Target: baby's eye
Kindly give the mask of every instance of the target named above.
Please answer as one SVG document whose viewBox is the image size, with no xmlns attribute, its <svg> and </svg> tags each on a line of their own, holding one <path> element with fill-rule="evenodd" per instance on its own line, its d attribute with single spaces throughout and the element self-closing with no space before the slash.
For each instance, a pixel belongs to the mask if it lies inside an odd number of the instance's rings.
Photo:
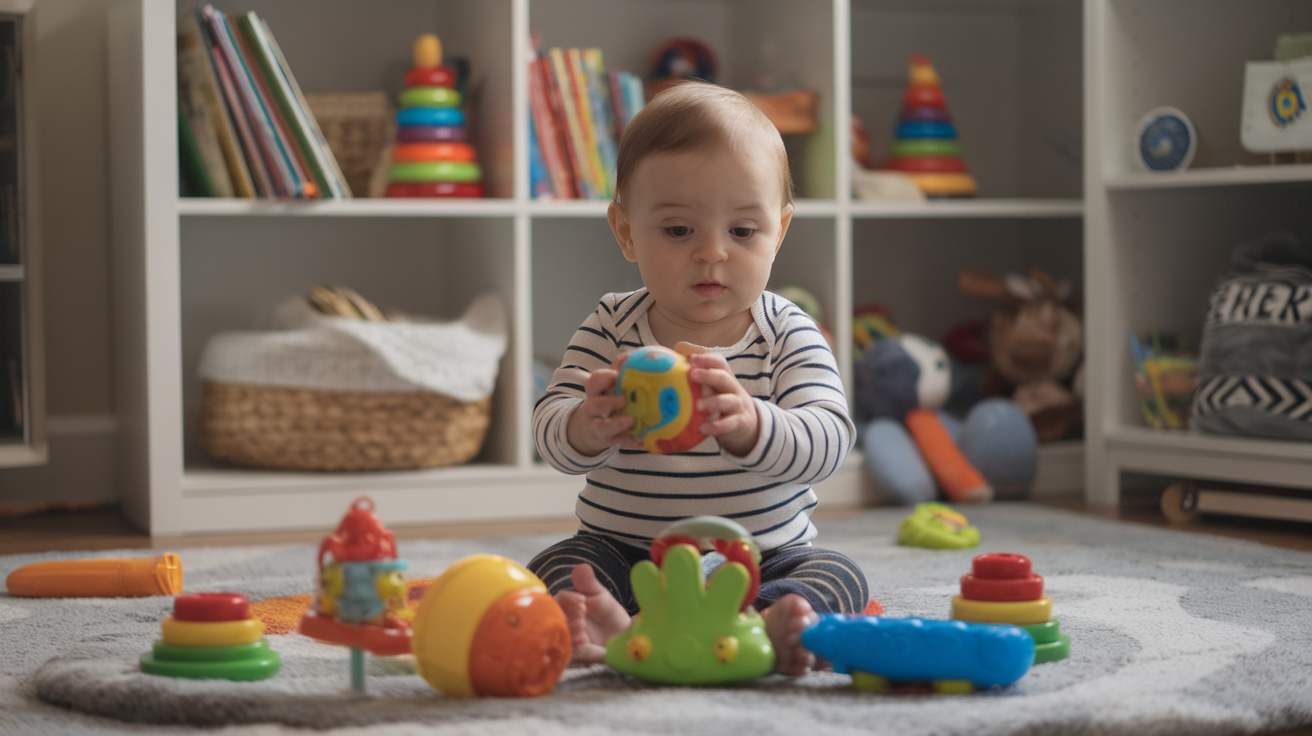
<svg viewBox="0 0 1312 736">
<path fill-rule="evenodd" d="M 746 239 L 751 237 L 756 231 L 754 228 L 747 227 L 743 226 L 743 227 L 730 228 L 730 234 L 737 239 Z"/>
<path fill-rule="evenodd" d="M 687 236 L 692 231 L 688 226 L 672 226 L 664 228 L 667 233 L 672 237 L 677 238 L 682 238 Z"/>
</svg>

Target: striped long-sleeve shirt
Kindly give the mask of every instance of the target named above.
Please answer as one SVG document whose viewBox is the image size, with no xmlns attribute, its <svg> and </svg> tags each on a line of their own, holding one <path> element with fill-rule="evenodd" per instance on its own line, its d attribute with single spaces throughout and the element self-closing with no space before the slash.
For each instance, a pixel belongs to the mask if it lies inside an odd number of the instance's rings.
<svg viewBox="0 0 1312 736">
<path fill-rule="evenodd" d="M 853 443 L 854 431 L 834 356 L 812 319 L 786 299 L 766 291 L 752 306 L 754 322 L 738 345 L 710 349 L 724 356 L 740 383 L 755 398 L 760 420 L 759 441 L 744 458 L 723 451 L 713 437 L 689 451 L 665 456 L 613 447 L 596 456 L 581 455 L 567 441 L 568 418 L 584 399 L 584 381 L 591 371 L 608 367 L 620 353 L 656 343 L 646 314 L 653 300 L 645 289 L 625 294 L 608 294 L 577 331 L 533 416 L 535 443 L 544 460 L 563 472 L 588 476 L 575 508 L 583 530 L 607 535 L 629 544 L 645 547 L 669 524 L 694 515 L 715 515 L 733 519 L 750 531 L 763 551 L 805 543 L 817 536 L 809 515 L 818 502 L 811 485 L 828 477 L 843 463 Z"/>
</svg>

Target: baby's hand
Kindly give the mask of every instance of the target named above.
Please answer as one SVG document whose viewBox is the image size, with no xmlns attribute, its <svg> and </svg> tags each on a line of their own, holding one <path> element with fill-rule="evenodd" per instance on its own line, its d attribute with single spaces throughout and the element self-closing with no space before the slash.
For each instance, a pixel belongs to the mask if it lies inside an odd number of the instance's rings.
<svg viewBox="0 0 1312 736">
<path fill-rule="evenodd" d="M 589 456 L 595 456 L 617 444 L 632 449 L 641 447 L 641 442 L 627 434 L 634 421 L 634 417 L 626 415 L 611 417 L 613 413 L 625 407 L 625 397 L 614 393 L 619 374 L 614 363 L 611 368 L 593 371 L 584 382 L 585 400 L 573 412 L 567 425 L 567 441 L 577 452 Z"/>
<path fill-rule="evenodd" d="M 755 401 L 734 375 L 723 355 L 702 353 L 687 355 L 691 365 L 689 377 L 692 381 L 702 384 L 704 388 L 704 396 L 698 400 L 697 406 L 712 416 L 699 428 L 702 434 L 717 438 L 723 448 L 733 455 L 740 457 L 747 455 L 755 445 L 758 439 L 760 424 Z"/>
</svg>

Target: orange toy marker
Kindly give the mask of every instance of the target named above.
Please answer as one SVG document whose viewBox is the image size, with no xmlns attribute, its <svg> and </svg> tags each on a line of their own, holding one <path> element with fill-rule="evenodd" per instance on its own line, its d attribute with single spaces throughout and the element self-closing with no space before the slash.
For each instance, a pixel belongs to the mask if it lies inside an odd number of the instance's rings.
<svg viewBox="0 0 1312 736">
<path fill-rule="evenodd" d="M 992 500 L 993 491 L 987 482 L 962 453 L 934 412 L 923 407 L 909 411 L 904 420 L 905 425 L 921 452 L 939 484 L 953 502 Z"/>
<path fill-rule="evenodd" d="M 141 597 L 161 595 L 176 595 L 182 592 L 183 574 L 180 559 L 177 554 L 168 553 L 154 558 L 108 559 L 87 559 L 39 562 L 22 567 L 10 573 L 6 580 L 6 586 L 10 595 L 29 597 Z"/>
</svg>

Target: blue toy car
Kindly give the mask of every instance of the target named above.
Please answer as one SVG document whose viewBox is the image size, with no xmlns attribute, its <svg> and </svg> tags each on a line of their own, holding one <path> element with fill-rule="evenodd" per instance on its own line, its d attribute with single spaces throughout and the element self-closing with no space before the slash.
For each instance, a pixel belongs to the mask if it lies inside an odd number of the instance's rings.
<svg viewBox="0 0 1312 736">
<path fill-rule="evenodd" d="M 1023 677 L 1033 664 L 1035 645 L 1031 635 L 1017 626 L 969 623 L 961 621 L 822 614 L 818 622 L 802 633 L 802 645 L 831 664 L 836 672 L 853 674 L 855 685 L 860 672 L 894 681 L 968 682 L 977 688 L 1009 685 Z M 952 688 L 935 688 L 941 692 L 951 692 Z"/>
</svg>

